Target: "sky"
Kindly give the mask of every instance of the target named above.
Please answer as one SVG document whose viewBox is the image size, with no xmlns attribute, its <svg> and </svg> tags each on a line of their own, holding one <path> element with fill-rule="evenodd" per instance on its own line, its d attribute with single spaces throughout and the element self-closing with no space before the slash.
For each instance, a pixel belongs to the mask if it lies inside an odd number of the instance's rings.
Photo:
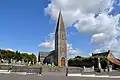
<svg viewBox="0 0 120 80">
<path fill-rule="evenodd" d="M 100 52 L 107 51 L 109 48 L 115 56 L 119 58 L 120 58 L 120 29 L 119 24 L 120 26 L 120 19 L 119 21 L 120 13 L 120 0 L 68 0 L 0 0 L 0 48 L 2 49 L 6 49 L 14 51 L 18 50 L 18 51 L 22 52 L 26 52 L 33 53 L 37 55 L 39 51 L 50 51 L 54 49 L 54 34 L 56 26 L 59 11 L 61 10 L 66 28 L 67 32 L 67 37 L 68 55 L 69 57 L 73 57 L 78 55 L 81 56 L 89 56 L 92 52 L 97 53 L 95 52 Z"/>
</svg>

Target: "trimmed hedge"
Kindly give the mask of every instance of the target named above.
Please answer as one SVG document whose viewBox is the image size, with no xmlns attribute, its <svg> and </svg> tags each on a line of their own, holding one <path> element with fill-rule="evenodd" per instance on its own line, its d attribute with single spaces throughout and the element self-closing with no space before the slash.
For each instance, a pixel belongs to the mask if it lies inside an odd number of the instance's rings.
<svg viewBox="0 0 120 80">
<path fill-rule="evenodd" d="M 83 67 L 83 66 L 90 67 L 94 66 L 97 67 L 98 65 L 98 57 L 99 57 L 101 61 L 101 65 L 104 69 L 106 67 L 108 59 L 106 58 L 108 57 L 102 56 L 92 56 L 90 57 L 86 57 L 76 58 L 72 58 L 68 60 L 68 65 L 70 66 Z"/>
</svg>

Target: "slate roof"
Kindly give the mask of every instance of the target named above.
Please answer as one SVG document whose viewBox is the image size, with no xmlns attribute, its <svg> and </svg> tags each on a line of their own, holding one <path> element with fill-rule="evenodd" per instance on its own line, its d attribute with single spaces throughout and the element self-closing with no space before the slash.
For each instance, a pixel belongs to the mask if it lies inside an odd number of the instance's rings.
<svg viewBox="0 0 120 80">
<path fill-rule="evenodd" d="M 106 56 L 110 62 L 114 63 L 115 64 L 120 66 L 120 59 L 115 58 L 110 50 L 107 51 L 109 52 L 96 53 L 92 53 L 92 56 Z"/>
<path fill-rule="evenodd" d="M 51 55 L 55 54 L 55 50 L 51 51 L 50 51 L 48 56 L 52 56 Z"/>
<path fill-rule="evenodd" d="M 109 52 L 103 52 L 101 53 L 93 53 L 92 56 L 108 56 Z"/>
</svg>

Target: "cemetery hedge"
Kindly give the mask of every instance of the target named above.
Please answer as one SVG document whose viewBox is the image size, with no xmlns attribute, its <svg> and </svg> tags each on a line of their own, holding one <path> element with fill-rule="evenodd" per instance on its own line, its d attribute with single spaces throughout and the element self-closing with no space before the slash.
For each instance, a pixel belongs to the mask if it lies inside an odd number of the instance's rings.
<svg viewBox="0 0 120 80">
<path fill-rule="evenodd" d="M 0 49 L 0 61 L 2 59 L 10 61 L 9 62 L 10 64 L 11 59 L 17 60 L 18 61 L 23 59 L 26 63 L 27 62 L 31 61 L 33 64 L 33 60 L 36 64 L 36 56 L 34 54 L 22 53 L 18 51 L 15 52 L 7 50 Z"/>
<path fill-rule="evenodd" d="M 103 56 L 97 56 L 85 57 L 80 57 L 78 56 L 74 58 L 70 58 L 68 61 L 68 65 L 70 66 L 83 67 L 83 66 L 90 67 L 95 66 L 96 69 L 98 66 L 98 57 L 100 58 L 101 66 L 104 70 L 107 66 L 107 61 L 108 61 L 107 57 Z"/>
</svg>

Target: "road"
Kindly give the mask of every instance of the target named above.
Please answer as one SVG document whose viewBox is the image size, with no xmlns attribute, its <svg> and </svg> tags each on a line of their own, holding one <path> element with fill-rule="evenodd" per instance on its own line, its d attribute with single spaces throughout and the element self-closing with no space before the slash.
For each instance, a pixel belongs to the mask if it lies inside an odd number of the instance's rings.
<svg viewBox="0 0 120 80">
<path fill-rule="evenodd" d="M 29 75 L 23 75 L 9 74 L 0 74 L 0 80 L 120 80 L 120 77 L 119 79 L 117 78 L 96 78 L 90 77 L 92 78 L 88 77 L 77 77 L 63 76 L 39 76 L 31 75 L 33 76 Z"/>
</svg>

